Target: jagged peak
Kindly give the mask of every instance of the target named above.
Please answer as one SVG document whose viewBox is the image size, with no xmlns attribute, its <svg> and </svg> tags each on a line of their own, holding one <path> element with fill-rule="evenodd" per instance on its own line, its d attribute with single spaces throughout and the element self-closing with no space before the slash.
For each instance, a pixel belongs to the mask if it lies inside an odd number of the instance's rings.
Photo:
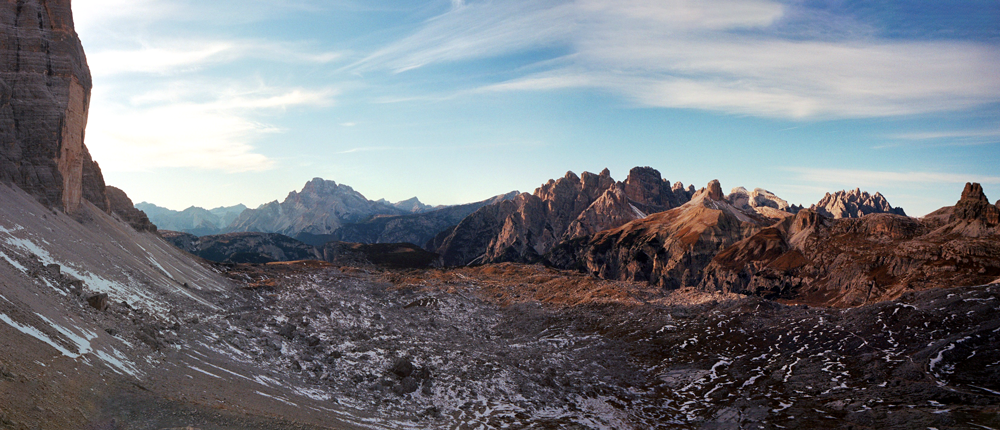
<svg viewBox="0 0 1000 430">
<path fill-rule="evenodd" d="M 707 193 L 706 197 L 712 200 L 717 201 L 724 200 L 725 196 L 723 193 L 720 182 L 716 179 L 711 180 L 706 187 Z"/>
<path fill-rule="evenodd" d="M 966 183 L 966 184 L 961 196 L 960 201 L 965 200 L 980 201 L 988 203 L 988 199 L 985 194 L 982 187 L 980 183 Z"/>
<path fill-rule="evenodd" d="M 865 215 L 875 213 L 888 213 L 906 216 L 905 211 L 901 208 L 891 206 L 885 196 L 878 192 L 871 194 L 858 188 L 849 191 L 843 190 L 832 193 L 828 193 L 817 203 L 809 207 L 824 215 L 833 218 L 858 218 Z"/>
</svg>

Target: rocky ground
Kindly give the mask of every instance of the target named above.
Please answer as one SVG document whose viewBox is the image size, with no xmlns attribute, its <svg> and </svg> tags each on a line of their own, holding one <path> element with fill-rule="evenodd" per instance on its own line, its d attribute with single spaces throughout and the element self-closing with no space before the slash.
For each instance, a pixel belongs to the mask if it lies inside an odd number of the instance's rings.
<svg viewBox="0 0 1000 430">
<path fill-rule="evenodd" d="M 241 402 L 277 400 L 290 408 L 280 416 L 321 426 L 327 416 L 345 420 L 339 424 L 383 428 L 550 428 L 1000 428 L 1000 321 L 996 320 L 1000 285 L 912 293 L 897 301 L 849 309 L 820 308 L 730 296 L 706 296 L 690 291 L 665 294 L 632 284 L 603 281 L 534 266 L 503 265 L 453 271 L 385 271 L 318 264 L 300 267 L 295 264 L 227 267 L 229 277 L 244 280 L 245 289 L 219 314 L 166 334 L 179 346 L 166 367 L 174 377 L 154 376 L 153 392 L 184 392 L 177 374 L 193 375 L 189 380 L 250 380 Z M 219 399 L 188 397 L 187 401 L 204 406 Z M 566 297 L 590 297 L 570 304 Z"/>
</svg>

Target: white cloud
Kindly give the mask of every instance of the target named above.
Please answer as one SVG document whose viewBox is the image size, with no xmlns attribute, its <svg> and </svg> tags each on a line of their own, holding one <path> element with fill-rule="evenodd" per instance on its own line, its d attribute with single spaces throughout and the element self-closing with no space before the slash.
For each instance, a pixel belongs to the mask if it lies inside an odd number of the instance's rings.
<svg viewBox="0 0 1000 430">
<path fill-rule="evenodd" d="M 561 47 L 569 54 L 555 60 L 536 64 L 535 71 L 483 89 L 491 91 L 532 91 L 562 88 L 597 88 L 620 94 L 644 106 L 693 108 L 769 117 L 794 118 L 841 118 L 890 116 L 965 109 L 1000 100 L 1000 74 L 996 73 L 1000 52 L 993 46 L 962 42 L 918 42 L 880 40 L 870 37 L 822 39 L 813 34 L 792 40 L 774 29 L 787 13 L 787 6 L 776 1 L 612 0 L 588 0 L 552 2 L 511 0 L 469 4 L 430 21 L 414 34 L 384 48 L 352 66 L 357 70 L 388 69 L 398 73 L 433 64 L 490 58 L 546 47 Z"/>
<path fill-rule="evenodd" d="M 330 104 L 335 91 L 257 87 L 240 90 L 235 89 L 210 91 L 215 85 L 191 83 L 189 92 L 170 93 L 166 91 L 136 98 L 140 103 L 127 104 L 108 98 L 109 91 L 95 89 L 85 142 L 106 171 L 138 171 L 154 169 L 183 167 L 231 172 L 268 170 L 274 166 L 274 161 L 256 152 L 251 143 L 263 135 L 280 132 L 278 128 L 252 118 L 278 110 L 299 106 L 318 106 Z M 200 95 L 198 99 L 191 98 L 192 93 Z"/>
</svg>

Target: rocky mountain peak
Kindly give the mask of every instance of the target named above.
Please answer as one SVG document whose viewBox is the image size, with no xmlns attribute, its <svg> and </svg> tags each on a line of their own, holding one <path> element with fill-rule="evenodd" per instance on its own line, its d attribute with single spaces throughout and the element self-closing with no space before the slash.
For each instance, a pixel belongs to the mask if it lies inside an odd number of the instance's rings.
<svg viewBox="0 0 1000 430">
<path fill-rule="evenodd" d="M 877 192 L 873 195 L 857 188 L 851 191 L 839 191 L 835 193 L 827 193 L 818 203 L 811 206 L 812 209 L 825 216 L 833 218 L 857 218 L 874 213 L 887 213 L 906 216 L 902 208 L 893 208 L 884 196 Z"/>
<path fill-rule="evenodd" d="M 988 199 L 985 194 L 982 187 L 980 183 L 967 183 L 963 191 L 961 196 L 960 201 L 979 201 L 988 203 Z"/>
<path fill-rule="evenodd" d="M 665 197 L 673 193 L 668 182 L 664 181 L 661 177 L 660 172 L 650 167 L 635 167 L 630 170 L 628 177 L 623 183 L 625 193 L 629 199 L 645 205 L 665 206 L 669 206 L 671 202 L 665 202 Z M 669 190 L 669 194 L 664 192 Z"/>
<path fill-rule="evenodd" d="M 960 199 L 956 204 L 953 212 L 950 217 L 950 222 L 965 221 L 980 221 L 984 223 L 988 226 L 994 226 L 1000 224 L 1000 208 L 996 205 L 991 205 L 982 188 L 979 183 L 967 183 L 964 189 Z"/>
<path fill-rule="evenodd" d="M 725 195 L 723 193 L 720 182 L 716 179 L 709 182 L 706 188 L 707 195 L 705 196 L 709 199 L 716 201 L 720 201 L 725 199 Z"/>
</svg>

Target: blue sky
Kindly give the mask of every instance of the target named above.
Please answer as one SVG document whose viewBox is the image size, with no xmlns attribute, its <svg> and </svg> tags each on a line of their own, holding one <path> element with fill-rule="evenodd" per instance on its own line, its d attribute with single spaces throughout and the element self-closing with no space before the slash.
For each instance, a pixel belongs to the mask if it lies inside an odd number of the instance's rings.
<svg viewBox="0 0 1000 430">
<path fill-rule="evenodd" d="M 515 189 L 529 192 L 550 178 L 607 168 L 621 181 L 632 166 L 655 166 L 669 181 L 700 186 L 717 177 L 724 187 L 767 188 L 792 203 L 810 205 L 828 191 L 857 188 L 880 193 L 915 217 L 955 202 L 966 181 L 980 181 L 991 200 L 1000 197 L 1000 1 L 922 2 L 720 0 L 430 1 L 280 0 L 73 0 L 74 14 L 95 80 L 86 142 L 110 184 L 123 188 L 134 199 L 176 209 L 243 204 L 253 207 L 283 197 L 315 176 L 350 185 L 370 199 L 402 200 L 414 196 L 429 204 L 454 204 L 480 200 Z"/>
</svg>

